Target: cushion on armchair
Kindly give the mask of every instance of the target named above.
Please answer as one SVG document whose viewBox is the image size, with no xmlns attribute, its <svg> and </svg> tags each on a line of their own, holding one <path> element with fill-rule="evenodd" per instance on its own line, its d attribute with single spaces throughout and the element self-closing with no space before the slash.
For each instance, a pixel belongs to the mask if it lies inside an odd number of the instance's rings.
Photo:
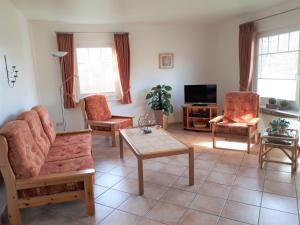
<svg viewBox="0 0 300 225">
<path fill-rule="evenodd" d="M 247 123 L 242 123 L 230 122 L 222 121 L 216 125 L 215 131 L 218 133 L 223 133 L 237 135 L 247 136 L 248 134 L 248 128 Z M 253 132 L 256 128 L 257 127 L 250 127 L 251 131 L 249 132 Z"/>
<path fill-rule="evenodd" d="M 48 153 L 51 145 L 49 140 L 44 130 L 39 117 L 36 111 L 32 110 L 31 111 L 27 111 L 20 114 L 17 118 L 17 120 L 25 120 L 28 124 L 31 132 L 36 143 L 45 156 L 47 156 Z"/>
<path fill-rule="evenodd" d="M 246 123 L 250 121 L 252 119 L 258 116 L 258 111 L 259 97 L 260 96 L 255 93 L 251 92 L 231 92 L 226 94 L 225 99 L 224 113 L 224 117 L 223 121 L 228 122 Z"/>
<path fill-rule="evenodd" d="M 117 130 L 131 127 L 133 126 L 133 122 L 131 118 L 125 118 L 112 117 L 112 118 L 105 121 L 117 123 L 115 125 L 115 130 Z M 105 131 L 110 131 L 112 127 L 92 126 L 90 127 L 94 130 Z"/>
<path fill-rule="evenodd" d="M 37 112 L 39 116 L 43 127 L 45 132 L 47 135 L 52 145 L 54 142 L 56 137 L 56 133 L 51 121 L 47 108 L 46 108 L 42 106 L 36 106 L 31 109 Z"/>
<path fill-rule="evenodd" d="M 0 134 L 4 136 L 7 140 L 9 149 L 8 156 L 10 164 L 12 168 L 17 179 L 20 178 L 27 178 L 39 175 L 40 170 L 43 165 L 45 160 L 45 156 L 44 154 L 36 143 L 33 137 L 27 122 L 22 120 L 17 120 L 10 122 L 6 123 L 2 129 L 0 130 Z"/>
<path fill-rule="evenodd" d="M 93 96 L 89 96 L 84 99 L 85 103 L 85 109 L 87 116 L 88 120 L 99 121 L 105 121 L 112 118 L 112 115 L 109 109 L 105 96 L 101 95 L 91 95 Z"/>
</svg>

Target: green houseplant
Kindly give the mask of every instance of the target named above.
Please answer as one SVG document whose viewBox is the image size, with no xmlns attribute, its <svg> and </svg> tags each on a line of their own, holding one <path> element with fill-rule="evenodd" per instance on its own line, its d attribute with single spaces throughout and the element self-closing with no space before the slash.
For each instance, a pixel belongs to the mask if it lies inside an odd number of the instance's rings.
<svg viewBox="0 0 300 225">
<path fill-rule="evenodd" d="M 279 108 L 278 107 L 276 98 L 269 98 L 268 100 L 268 104 L 266 104 L 266 108 L 275 109 Z"/>
<path fill-rule="evenodd" d="M 165 128 L 167 128 L 168 116 L 173 113 L 173 106 L 171 103 L 171 93 L 172 87 L 167 85 L 155 85 L 157 86 L 151 88 L 150 92 L 148 92 L 146 96 L 146 100 L 149 100 L 149 104 L 154 111 L 155 113 L 155 117 L 156 123 L 164 127 Z"/>
<path fill-rule="evenodd" d="M 267 130 L 269 135 L 274 136 L 284 136 L 288 133 L 286 131 L 290 124 L 290 122 L 285 119 L 281 118 L 279 118 L 271 121 L 268 126 L 268 130 Z"/>
<path fill-rule="evenodd" d="M 289 108 L 289 101 L 285 100 L 281 100 L 279 103 L 280 107 L 280 109 L 284 110 Z"/>
</svg>

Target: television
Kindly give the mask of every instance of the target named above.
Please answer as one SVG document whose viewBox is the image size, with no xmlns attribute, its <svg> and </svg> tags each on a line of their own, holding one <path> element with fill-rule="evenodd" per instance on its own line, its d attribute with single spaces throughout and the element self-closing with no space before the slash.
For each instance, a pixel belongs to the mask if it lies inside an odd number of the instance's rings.
<svg viewBox="0 0 300 225">
<path fill-rule="evenodd" d="M 217 102 L 217 85 L 213 84 L 208 84 L 210 85 L 185 85 L 184 87 L 184 91 L 185 103 L 204 104 L 216 104 Z"/>
</svg>

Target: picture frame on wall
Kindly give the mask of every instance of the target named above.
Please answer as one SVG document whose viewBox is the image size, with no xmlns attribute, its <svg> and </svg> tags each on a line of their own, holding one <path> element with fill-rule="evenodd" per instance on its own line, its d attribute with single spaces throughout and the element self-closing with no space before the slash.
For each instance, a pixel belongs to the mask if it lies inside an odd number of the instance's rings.
<svg viewBox="0 0 300 225">
<path fill-rule="evenodd" d="M 159 53 L 159 68 L 162 69 L 172 69 L 174 66 L 174 54 L 172 53 Z"/>
</svg>

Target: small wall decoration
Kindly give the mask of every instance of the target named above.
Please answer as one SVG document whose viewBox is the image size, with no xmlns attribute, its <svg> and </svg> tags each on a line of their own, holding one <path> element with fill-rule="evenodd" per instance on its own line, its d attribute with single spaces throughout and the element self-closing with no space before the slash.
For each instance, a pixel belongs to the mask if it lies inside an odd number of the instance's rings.
<svg viewBox="0 0 300 225">
<path fill-rule="evenodd" d="M 159 68 L 162 69 L 172 69 L 174 66 L 174 54 L 172 53 L 160 53 L 159 56 Z"/>
<path fill-rule="evenodd" d="M 7 60 L 6 55 L 4 55 L 5 68 L 6 72 L 7 80 L 9 87 L 13 88 L 15 85 L 16 81 L 18 77 L 18 72 L 20 71 L 16 70 L 16 66 L 15 65 L 11 66 L 11 70 L 9 70 Z"/>
</svg>

